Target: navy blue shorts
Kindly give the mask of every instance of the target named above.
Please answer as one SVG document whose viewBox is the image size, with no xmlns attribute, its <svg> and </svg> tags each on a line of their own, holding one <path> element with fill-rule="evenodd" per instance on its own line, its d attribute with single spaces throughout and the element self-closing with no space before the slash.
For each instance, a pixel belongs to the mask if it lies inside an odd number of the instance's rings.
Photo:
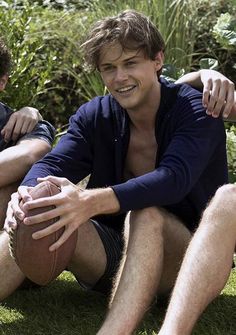
<svg viewBox="0 0 236 335">
<path fill-rule="evenodd" d="M 108 295 L 111 291 L 113 283 L 113 279 L 117 272 L 119 266 L 123 251 L 124 247 L 124 240 L 123 233 L 116 230 L 111 226 L 106 225 L 98 222 L 94 220 L 90 220 L 96 229 L 102 241 L 106 254 L 107 258 L 107 262 L 104 274 L 93 287 L 88 287 L 87 285 L 77 278 L 78 283 L 80 284 L 82 288 L 96 291 L 106 295 Z"/>
</svg>

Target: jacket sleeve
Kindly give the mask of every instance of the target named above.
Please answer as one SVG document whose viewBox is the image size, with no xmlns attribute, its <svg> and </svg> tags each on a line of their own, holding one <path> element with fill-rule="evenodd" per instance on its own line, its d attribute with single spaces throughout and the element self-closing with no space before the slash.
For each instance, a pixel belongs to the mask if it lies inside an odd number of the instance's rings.
<svg viewBox="0 0 236 335">
<path fill-rule="evenodd" d="M 91 172 L 92 162 L 92 150 L 90 140 L 90 136 L 87 127 L 87 123 L 86 114 L 82 107 L 70 118 L 69 127 L 67 133 L 62 136 L 55 148 L 42 159 L 34 164 L 23 180 L 22 185 L 33 186 L 37 185 L 37 177 L 44 177 L 50 175 L 68 178 L 71 182 L 76 183 L 83 179 Z"/>
<path fill-rule="evenodd" d="M 139 209 L 152 206 L 164 206 L 180 202 L 190 191 L 198 180 L 203 172 L 212 161 L 217 152 L 218 148 L 225 144 L 225 134 L 223 122 L 220 118 L 215 119 L 207 115 L 202 106 L 200 97 L 194 97 L 182 106 L 177 106 L 174 129 L 171 140 L 156 169 L 151 172 L 112 187 L 120 203 L 121 212 L 131 210 Z M 225 156 L 221 158 L 225 161 Z"/>
</svg>

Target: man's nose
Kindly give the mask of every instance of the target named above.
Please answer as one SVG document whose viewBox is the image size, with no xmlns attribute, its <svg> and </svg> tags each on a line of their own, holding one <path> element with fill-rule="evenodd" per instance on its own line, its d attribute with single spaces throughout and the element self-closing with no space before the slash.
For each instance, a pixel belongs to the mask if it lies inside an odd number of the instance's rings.
<svg viewBox="0 0 236 335">
<path fill-rule="evenodd" d="M 127 79 L 128 78 L 128 74 L 126 70 L 123 68 L 117 68 L 116 71 L 116 81 L 123 81 Z"/>
</svg>

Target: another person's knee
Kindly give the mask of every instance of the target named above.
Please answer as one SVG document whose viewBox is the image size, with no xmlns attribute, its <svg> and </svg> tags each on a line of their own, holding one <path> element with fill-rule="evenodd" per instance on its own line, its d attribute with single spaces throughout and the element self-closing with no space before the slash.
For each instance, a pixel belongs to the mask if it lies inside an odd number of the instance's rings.
<svg viewBox="0 0 236 335">
<path fill-rule="evenodd" d="M 202 221 L 206 223 L 213 225 L 218 222 L 224 225 L 231 225 L 236 227 L 236 185 L 232 184 L 228 184 L 221 187 L 217 190 L 215 195 L 212 199 L 204 213 L 204 217 L 207 219 Z"/>
</svg>

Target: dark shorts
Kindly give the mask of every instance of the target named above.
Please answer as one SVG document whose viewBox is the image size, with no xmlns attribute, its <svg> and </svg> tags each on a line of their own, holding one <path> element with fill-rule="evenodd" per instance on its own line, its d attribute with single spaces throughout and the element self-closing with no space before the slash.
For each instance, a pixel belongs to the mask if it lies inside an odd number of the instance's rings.
<svg viewBox="0 0 236 335">
<path fill-rule="evenodd" d="M 89 286 L 81 281 L 77 278 L 78 283 L 80 284 L 82 288 L 96 291 L 106 295 L 108 295 L 111 291 L 113 283 L 113 279 L 117 272 L 122 255 L 124 246 L 124 242 L 123 233 L 116 230 L 110 226 L 100 223 L 94 220 L 90 220 L 96 229 L 103 243 L 107 258 L 107 262 L 105 271 L 103 275 L 93 287 Z"/>
</svg>

